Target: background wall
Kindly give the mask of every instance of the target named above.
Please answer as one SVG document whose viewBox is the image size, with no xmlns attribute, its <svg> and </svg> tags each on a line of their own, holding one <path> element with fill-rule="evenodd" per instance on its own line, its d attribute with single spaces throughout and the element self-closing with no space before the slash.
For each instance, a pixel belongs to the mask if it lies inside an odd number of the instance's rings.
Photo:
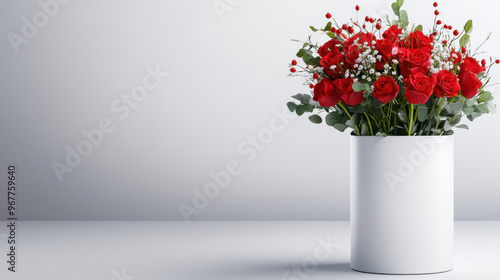
<svg viewBox="0 0 500 280">
<path fill-rule="evenodd" d="M 182 220 L 180 206 L 194 220 L 343 220 L 349 219 L 349 136 L 324 125 L 313 125 L 306 119 L 287 116 L 285 105 L 291 95 L 308 90 L 299 78 L 288 78 L 288 64 L 300 46 L 290 38 L 305 39 L 309 33 L 308 25 L 322 26 L 326 23 L 325 14 L 330 11 L 339 22 L 345 22 L 354 12 L 355 3 L 361 6 L 360 16 L 377 16 L 377 10 L 390 11 L 391 1 L 298 1 L 224 0 L 162 1 L 158 0 L 56 1 L 0 1 L 0 109 L 1 137 L 0 160 L 0 215 L 6 216 L 6 173 L 8 164 L 16 164 L 18 172 L 18 216 L 25 220 Z M 498 172 L 500 115 L 482 117 L 470 125 L 472 131 L 456 131 L 456 218 L 463 220 L 500 220 Z M 490 21 L 497 17 L 495 0 L 457 1 L 438 1 L 443 21 L 461 29 L 467 19 L 474 18 L 473 46 L 478 46 L 491 30 L 493 36 L 483 49 L 500 58 L 500 29 Z M 427 29 L 433 21 L 433 1 L 407 1 L 404 5 L 412 22 L 423 23 Z M 207 185 L 211 198 L 202 199 L 196 194 Z M 71 151 L 79 149 L 86 155 L 79 160 Z M 62 174 L 60 181 L 54 170 L 54 163 Z M 94 144 L 88 141 L 82 130 L 93 137 Z M 228 185 L 217 192 L 213 184 Z M 499 80 L 497 67 L 494 71 L 495 83 Z"/>
</svg>

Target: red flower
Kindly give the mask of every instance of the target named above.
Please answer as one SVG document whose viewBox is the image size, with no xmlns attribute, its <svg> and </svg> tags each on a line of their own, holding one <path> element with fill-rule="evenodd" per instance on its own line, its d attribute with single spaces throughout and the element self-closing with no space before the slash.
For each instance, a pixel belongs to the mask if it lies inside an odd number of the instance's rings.
<svg viewBox="0 0 500 280">
<path fill-rule="evenodd" d="M 334 90 L 333 82 L 329 79 L 324 78 L 318 83 L 314 86 L 314 93 L 313 100 L 319 102 L 320 106 L 327 107 L 331 107 L 337 105 L 339 98 Z"/>
<path fill-rule="evenodd" d="M 434 85 L 433 80 L 429 77 L 421 73 L 419 73 L 410 76 L 404 80 L 405 84 L 406 84 L 405 97 L 408 102 L 412 104 L 424 104 L 429 99 L 433 92 Z"/>
<path fill-rule="evenodd" d="M 456 75 L 447 70 L 442 70 L 434 76 L 436 80 L 435 82 L 435 86 L 434 90 L 437 97 L 452 97 L 457 96 L 461 88 Z"/>
<path fill-rule="evenodd" d="M 335 39 L 331 39 L 331 40 L 322 45 L 318 50 L 318 54 L 322 57 L 326 56 L 327 54 L 331 52 L 340 53 L 339 48 L 335 46 L 342 43 L 341 42 Z"/>
<path fill-rule="evenodd" d="M 424 74 L 428 74 L 428 69 L 430 65 L 430 55 L 426 52 L 421 49 L 403 49 L 401 48 L 397 51 L 399 52 L 400 72 L 403 77 L 407 77 L 411 74 L 421 73 Z"/>
<path fill-rule="evenodd" d="M 386 76 L 382 76 L 377 79 L 373 85 L 373 97 L 379 101 L 383 103 L 385 103 L 389 102 L 395 98 L 396 98 L 399 92 L 399 87 L 392 77 Z"/>
<path fill-rule="evenodd" d="M 484 66 L 483 67 L 479 65 L 479 64 L 474 58 L 467 56 L 464 60 L 460 66 L 460 73 L 464 72 L 465 71 L 470 71 L 474 73 L 474 74 L 478 74 L 486 70 Z"/>
<path fill-rule="evenodd" d="M 473 97 L 477 94 L 479 89 L 482 85 L 482 82 L 478 79 L 476 74 L 474 72 L 466 70 L 465 71 L 461 70 L 461 73 L 459 77 L 460 79 L 461 92 L 462 96 L 463 96 L 469 99 Z"/>
<path fill-rule="evenodd" d="M 360 104 L 363 99 L 364 99 L 363 92 L 363 91 L 359 92 L 355 92 L 352 88 L 353 80 L 352 78 L 348 78 L 344 79 L 338 79 L 334 81 L 333 80 L 333 85 L 334 91 L 339 98 L 346 104 L 350 106 L 354 106 Z"/>
<path fill-rule="evenodd" d="M 360 53 L 357 45 L 351 45 L 347 50 L 343 50 L 345 51 L 345 60 L 349 65 L 345 66 L 351 69 L 353 64 L 355 64 L 358 57 L 359 57 L 359 53 Z"/>
<path fill-rule="evenodd" d="M 402 29 L 398 28 L 398 26 L 397 25 L 393 25 L 387 29 L 382 35 L 382 37 L 386 39 L 390 39 L 398 37 L 401 33 L 402 35 Z"/>
<path fill-rule="evenodd" d="M 431 45 L 432 41 L 429 37 L 425 35 L 419 30 L 416 31 L 411 33 L 410 33 L 407 39 L 406 46 L 406 47 L 414 49 L 425 48 L 424 50 L 430 54 L 431 52 L 432 47 Z"/>
<path fill-rule="evenodd" d="M 345 72 L 344 67 L 341 67 L 340 64 L 341 63 L 345 62 L 343 55 L 339 53 L 337 54 L 334 52 L 330 52 L 325 56 L 321 59 L 320 63 L 321 65 L 324 69 L 323 70 L 326 74 L 332 78 L 339 78 L 343 77 Z M 336 67 L 332 70 L 331 68 L 332 66 Z"/>
</svg>

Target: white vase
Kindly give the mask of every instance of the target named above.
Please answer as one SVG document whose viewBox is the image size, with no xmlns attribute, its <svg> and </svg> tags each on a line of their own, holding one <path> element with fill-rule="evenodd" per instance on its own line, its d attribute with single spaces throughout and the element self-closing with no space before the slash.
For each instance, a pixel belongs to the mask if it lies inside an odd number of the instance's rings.
<svg viewBox="0 0 500 280">
<path fill-rule="evenodd" d="M 364 272 L 387 274 L 420 274 L 444 272 L 453 269 L 454 189 L 454 136 L 351 136 L 351 269 Z"/>
</svg>

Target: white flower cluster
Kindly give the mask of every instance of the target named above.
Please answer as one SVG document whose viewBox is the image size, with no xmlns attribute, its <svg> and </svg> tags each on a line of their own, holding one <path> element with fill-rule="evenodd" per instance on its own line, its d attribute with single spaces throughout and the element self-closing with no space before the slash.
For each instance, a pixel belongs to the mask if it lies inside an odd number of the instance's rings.
<svg viewBox="0 0 500 280">
<path fill-rule="evenodd" d="M 450 54 L 449 50 L 445 50 L 442 45 L 442 44 L 437 43 L 439 44 L 434 44 L 434 47 L 431 56 L 430 72 L 435 74 L 439 72 L 444 69 L 449 70 L 453 69 L 453 61 L 450 61 Z M 453 54 L 454 58 L 458 56 L 455 54 Z"/>
<path fill-rule="evenodd" d="M 355 40 L 353 44 L 357 45 L 359 50 L 361 51 L 353 67 L 356 70 L 350 70 L 352 71 L 346 70 L 345 78 L 351 77 L 356 79 L 353 80 L 356 82 L 360 79 L 366 82 L 372 82 L 377 77 L 381 74 L 375 71 L 375 62 L 382 60 L 382 56 L 378 54 L 378 52 L 375 48 L 376 41 L 369 42 L 371 43 L 365 42 L 362 44 L 357 43 L 360 40 Z"/>
</svg>

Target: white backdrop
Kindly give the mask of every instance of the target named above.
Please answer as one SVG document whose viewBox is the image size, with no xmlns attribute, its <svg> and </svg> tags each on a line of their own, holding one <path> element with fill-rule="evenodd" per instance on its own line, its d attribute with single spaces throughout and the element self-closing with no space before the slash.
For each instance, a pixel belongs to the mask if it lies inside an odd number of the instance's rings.
<svg viewBox="0 0 500 280">
<path fill-rule="evenodd" d="M 124 1 L 0 1 L 0 90 L 2 97 L 0 104 L 1 135 L 0 162 L 1 184 L 5 187 L 7 166 L 14 163 L 18 171 L 18 216 L 25 220 L 182 220 L 180 208 L 199 206 L 189 218 L 193 220 L 347 220 L 349 216 L 349 136 L 324 125 L 314 125 L 305 118 L 297 118 L 286 114 L 285 105 L 291 95 L 307 91 L 299 78 L 288 78 L 288 64 L 300 46 L 290 38 L 305 39 L 310 32 L 308 25 L 322 26 L 326 23 L 325 14 L 330 11 L 340 23 L 354 15 L 355 3 L 361 6 L 360 16 L 377 16 L 377 10 L 390 10 L 391 1 L 267 1 L 224 0 L 162 1 L 158 0 Z M 456 220 L 500 220 L 500 187 L 498 183 L 499 136 L 500 115 L 488 115 L 470 124 L 471 131 L 456 131 Z M 439 1 L 442 21 L 461 29 L 469 17 L 474 19 L 473 46 L 478 46 L 491 30 L 492 38 L 483 49 L 500 58 L 500 28 L 490 20 L 497 18 L 496 0 L 456 1 Z M 407 0 L 405 5 L 411 21 L 430 27 L 433 19 L 433 1 Z M 0 215 L 6 216 L 6 189 L 0 191 Z M 209 198 L 199 198 L 197 192 L 206 188 L 211 191 Z M 499 80 L 499 67 L 493 71 L 495 83 Z"/>
</svg>

